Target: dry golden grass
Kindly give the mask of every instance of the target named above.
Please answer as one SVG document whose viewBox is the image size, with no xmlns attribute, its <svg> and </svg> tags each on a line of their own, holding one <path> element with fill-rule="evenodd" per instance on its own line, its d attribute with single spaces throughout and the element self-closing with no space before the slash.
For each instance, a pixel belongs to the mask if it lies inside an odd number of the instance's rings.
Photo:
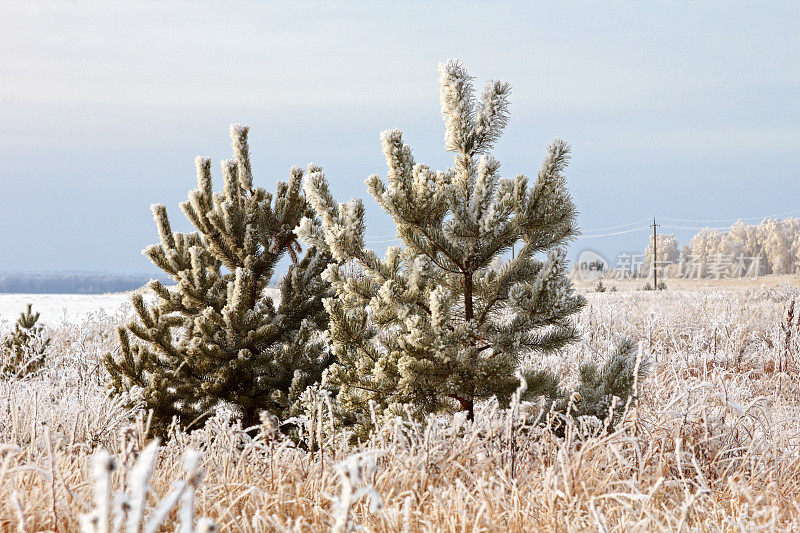
<svg viewBox="0 0 800 533">
<path fill-rule="evenodd" d="M 588 295 L 590 304 L 578 319 L 585 338 L 561 356 L 546 359 L 570 382 L 581 359 L 601 357 L 621 334 L 641 339 L 643 353 L 653 361 L 651 375 L 640 386 L 638 405 L 630 404 L 624 423 L 611 433 L 602 432 L 602 423 L 585 420 L 560 439 L 552 431 L 522 423 L 536 412 L 535 405 L 504 411 L 491 402 L 482 405 L 472 425 L 459 416 L 432 418 L 422 425 L 405 418 L 381 421 L 369 442 L 350 448 L 340 428 L 332 428 L 326 414 L 308 422 L 310 438 L 326 441 L 321 451 L 309 454 L 286 440 L 272 439 L 265 427 L 245 432 L 222 413 L 203 429 L 188 434 L 176 432 L 164 443 L 155 471 L 150 506 L 169 491 L 171 483 L 184 478 L 181 456 L 188 447 L 201 451 L 206 475 L 196 494 L 195 515 L 211 518 L 226 531 L 326 531 L 342 525 L 342 483 L 360 481 L 341 474 L 342 463 L 365 466 L 362 488 L 374 488 L 383 505 L 371 511 L 369 498 L 357 500 L 347 514 L 348 526 L 371 531 L 582 531 L 682 530 L 717 531 L 800 530 L 800 428 L 799 331 L 795 322 L 788 337 L 781 324 L 797 288 L 775 284 L 761 288 L 689 288 L 659 292 L 625 291 Z M 148 440 L 144 420 L 104 393 L 100 354 L 113 347 L 112 325 L 122 317 L 96 316 L 81 326 L 62 325 L 51 330 L 55 338 L 48 368 L 35 379 L 0 383 L 0 531 L 77 530 L 79 514 L 92 509 L 91 459 L 101 447 L 111 451 L 120 466 L 112 476 L 114 492 L 130 485 L 129 469 Z"/>
</svg>

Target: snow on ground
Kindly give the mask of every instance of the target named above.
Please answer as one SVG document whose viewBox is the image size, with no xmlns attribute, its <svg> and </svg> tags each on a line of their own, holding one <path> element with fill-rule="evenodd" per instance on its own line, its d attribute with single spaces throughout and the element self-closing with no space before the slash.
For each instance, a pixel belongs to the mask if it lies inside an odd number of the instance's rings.
<svg viewBox="0 0 800 533">
<path fill-rule="evenodd" d="M 28 303 L 33 304 L 33 312 L 41 312 L 40 321 L 43 325 L 55 326 L 63 322 L 77 324 L 83 323 L 91 315 L 104 314 L 112 316 L 118 313 L 133 314 L 132 307 L 130 303 L 131 293 L 114 293 L 97 295 L 73 294 L 0 294 L 0 327 L 9 327 L 26 308 Z M 280 292 L 276 289 L 266 289 L 271 292 L 276 305 L 280 300 Z M 155 296 L 151 294 L 145 294 L 145 300 L 149 303 L 155 301 Z"/>
<path fill-rule="evenodd" d="M 121 311 L 131 311 L 129 292 L 97 295 L 73 294 L 0 294 L 0 322 L 13 323 L 29 303 L 33 304 L 33 311 L 41 313 L 40 320 L 42 324 L 55 325 L 61 322 L 81 323 L 92 314 L 102 312 L 108 315 L 113 315 Z"/>
</svg>

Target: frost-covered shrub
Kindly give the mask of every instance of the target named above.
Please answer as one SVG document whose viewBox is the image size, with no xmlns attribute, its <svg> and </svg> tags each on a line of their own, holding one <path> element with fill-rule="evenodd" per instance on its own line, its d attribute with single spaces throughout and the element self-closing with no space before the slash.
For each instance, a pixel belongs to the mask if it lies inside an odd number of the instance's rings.
<svg viewBox="0 0 800 533">
<path fill-rule="evenodd" d="M 579 383 L 573 392 L 560 392 L 560 398 L 553 403 L 552 409 L 556 412 L 574 419 L 587 416 L 607 422 L 610 428 L 619 420 L 629 402 L 635 399 L 637 381 L 644 379 L 649 369 L 649 363 L 643 356 L 632 339 L 626 338 L 620 341 L 601 366 L 591 361 L 582 363 L 579 370 Z"/>
<path fill-rule="evenodd" d="M 14 329 L 2 342 L 0 349 L 0 377 L 22 377 L 33 373 L 40 369 L 44 363 L 46 352 L 51 340 L 44 333 L 44 329 L 38 322 L 41 313 L 32 313 L 32 304 L 28 304 L 26 311 L 22 313 L 15 324 Z"/>
</svg>

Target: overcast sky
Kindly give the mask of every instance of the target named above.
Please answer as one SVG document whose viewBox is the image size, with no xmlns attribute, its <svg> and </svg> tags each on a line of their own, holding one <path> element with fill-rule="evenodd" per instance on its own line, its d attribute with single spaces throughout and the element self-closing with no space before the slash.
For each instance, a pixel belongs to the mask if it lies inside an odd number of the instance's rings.
<svg viewBox="0 0 800 533">
<path fill-rule="evenodd" d="M 535 174 L 550 140 L 560 136 L 574 147 L 568 182 L 580 210 L 580 224 L 588 236 L 619 231 L 602 229 L 651 217 L 702 220 L 754 217 L 800 210 L 800 10 L 797 3 L 366 3 L 158 3 L 0 2 L 0 271 L 69 270 L 156 272 L 139 250 L 158 240 L 148 205 L 158 202 L 168 205 L 174 229 L 190 230 L 177 205 L 194 185 L 193 157 L 206 154 L 216 161 L 230 156 L 229 123 L 249 123 L 255 181 L 270 189 L 293 165 L 322 164 L 338 198 L 366 197 L 369 236 L 382 241 L 394 228 L 365 190 L 363 179 L 373 172 L 386 175 L 378 134 L 389 127 L 402 129 L 418 160 L 440 169 L 452 164 L 443 144 L 444 129 L 439 113 L 437 63 L 460 57 L 481 87 L 488 77 L 512 84 L 512 122 L 495 150 L 505 175 Z M 645 230 L 613 236 L 580 239 L 572 249 L 593 248 L 607 255 L 646 247 Z M 694 229 L 670 230 L 685 244 Z M 702 226 L 702 222 L 662 221 L 667 226 Z"/>
</svg>

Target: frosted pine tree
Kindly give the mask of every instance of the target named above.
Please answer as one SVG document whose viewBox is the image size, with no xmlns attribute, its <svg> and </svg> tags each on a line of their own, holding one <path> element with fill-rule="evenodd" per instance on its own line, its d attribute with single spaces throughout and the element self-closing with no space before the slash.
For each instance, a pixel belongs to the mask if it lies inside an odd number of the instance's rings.
<svg viewBox="0 0 800 533">
<path fill-rule="evenodd" d="M 390 247 L 383 260 L 365 246 L 364 209 L 360 199 L 337 205 L 321 172 L 308 173 L 303 186 L 321 224 L 309 218 L 303 222 L 297 232 L 308 245 L 327 250 L 336 261 L 324 273 L 337 295 L 324 301 L 330 317 L 329 338 L 338 361 L 327 371 L 325 383 L 337 391 L 338 409 L 354 423 L 367 424 L 368 402 L 375 401 L 381 409 L 392 411 L 409 402 L 421 413 L 454 408 L 466 411 L 473 418 L 475 401 L 496 396 L 505 403 L 520 383 L 514 372 L 537 356 L 559 350 L 578 336 L 570 317 L 584 306 L 583 298 L 575 294 L 565 272 L 565 245 L 578 234 L 575 207 L 565 184 L 565 170 L 571 153 L 568 145 L 557 139 L 550 146 L 533 184 L 523 174 L 509 179 L 500 177 L 500 164 L 490 153 L 508 121 L 510 85 L 490 80 L 479 102 L 475 97 L 470 76 L 458 61 L 440 65 L 441 108 L 446 128 L 446 148 L 454 154 L 454 167 L 439 172 L 415 161 L 399 130 L 384 131 L 381 143 L 388 167 L 386 182 L 374 174 L 365 181 L 376 202 L 393 218 L 403 247 Z M 557 379 L 544 368 L 527 371 L 530 395 L 558 395 Z M 515 247 L 515 258 L 506 260 Z"/>
<path fill-rule="evenodd" d="M 177 283 L 173 288 L 152 280 L 149 286 L 158 297 L 158 302 L 150 307 L 140 294 L 132 298 L 138 320 L 119 330 L 122 357 L 107 356 L 106 361 L 116 390 L 136 389 L 162 429 L 176 416 L 183 425 L 195 423 L 212 413 L 222 401 L 240 409 L 245 425 L 256 424 L 263 409 L 279 417 L 287 416 L 307 386 L 317 383 L 332 358 L 317 333 L 326 326 L 327 318 L 321 301 L 330 288 L 320 277 L 330 258 L 309 247 L 303 256 L 294 231 L 301 219 L 313 215 L 302 191 L 303 170 L 293 168 L 288 182 L 278 182 L 274 195 L 253 184 L 247 137 L 248 127 L 233 125 L 230 130 L 235 158 L 222 162 L 223 192 L 213 193 L 209 158 L 196 159 L 197 187 L 180 207 L 197 231 L 187 234 L 172 231 L 165 206 L 159 204 L 152 207 L 161 243 L 147 248 L 142 252 Z M 274 301 L 268 288 L 280 260 L 288 254 L 293 262 L 281 283 L 279 302 Z M 315 174 L 320 170 L 313 166 L 308 169 Z"/>
<path fill-rule="evenodd" d="M 0 377 L 20 377 L 31 374 L 39 370 L 43 366 L 47 349 L 52 340 L 44 334 L 44 327 L 38 323 L 41 314 L 32 312 L 32 304 L 28 304 L 25 312 L 21 313 L 11 333 L 0 343 Z"/>
</svg>

